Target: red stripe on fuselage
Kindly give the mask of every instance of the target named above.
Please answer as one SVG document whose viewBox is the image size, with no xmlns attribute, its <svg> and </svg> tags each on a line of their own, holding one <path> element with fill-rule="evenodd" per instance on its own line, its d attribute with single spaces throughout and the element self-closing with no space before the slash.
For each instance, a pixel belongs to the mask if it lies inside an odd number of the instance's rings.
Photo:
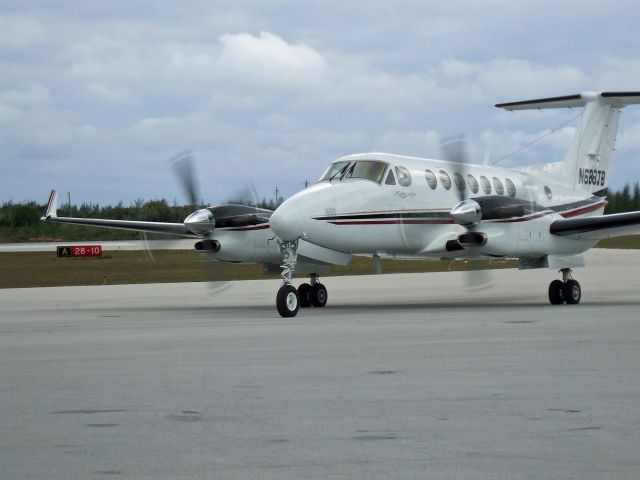
<svg viewBox="0 0 640 480">
<path fill-rule="evenodd" d="M 237 228 L 227 228 L 223 230 L 227 231 L 246 231 L 261 230 L 269 228 L 269 224 L 262 224 L 264 225 L 259 225 L 247 227 Z"/>
<path fill-rule="evenodd" d="M 451 224 L 455 223 L 451 220 L 442 219 L 434 220 L 405 220 L 400 219 L 396 220 L 359 220 L 337 221 L 330 221 L 329 223 L 336 225 L 376 225 L 399 224 Z"/>
<path fill-rule="evenodd" d="M 606 206 L 608 202 L 605 200 L 602 201 L 595 204 L 579 208 L 580 209 L 572 210 L 568 211 L 560 214 L 565 218 L 569 218 L 591 212 L 597 210 Z"/>
</svg>

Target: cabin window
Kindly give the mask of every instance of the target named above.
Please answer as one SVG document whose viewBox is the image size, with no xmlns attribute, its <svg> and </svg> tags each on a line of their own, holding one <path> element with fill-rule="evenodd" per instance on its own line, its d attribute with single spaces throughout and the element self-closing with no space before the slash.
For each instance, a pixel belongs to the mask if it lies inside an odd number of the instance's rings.
<svg viewBox="0 0 640 480">
<path fill-rule="evenodd" d="M 398 179 L 398 183 L 402 186 L 407 187 L 411 185 L 412 181 L 411 174 L 407 168 L 398 165 L 395 169 L 396 175 Z"/>
<path fill-rule="evenodd" d="M 463 192 L 464 192 L 466 188 L 466 184 L 464 179 L 462 175 L 460 173 L 456 172 L 454 174 L 454 182 L 458 191 Z"/>
<path fill-rule="evenodd" d="M 431 170 L 427 169 L 426 171 L 425 169 L 425 176 L 427 183 L 432 190 L 435 190 L 437 186 L 437 179 L 435 175 Z"/>
<path fill-rule="evenodd" d="M 493 185 L 498 195 L 503 195 L 504 193 L 504 187 L 500 179 L 496 177 L 493 177 Z"/>
<path fill-rule="evenodd" d="M 389 170 L 385 183 L 387 185 L 396 185 L 395 177 L 392 170 Z"/>
<path fill-rule="evenodd" d="M 516 188 L 513 182 L 509 178 L 505 178 L 505 183 L 507 192 L 510 197 L 515 197 L 517 192 L 516 193 Z"/>
<path fill-rule="evenodd" d="M 440 180 L 440 181 L 442 185 L 445 190 L 449 190 L 451 187 L 451 180 L 449 176 L 444 170 L 440 170 L 438 173 Z"/>
<path fill-rule="evenodd" d="M 477 194 L 479 190 L 479 187 L 478 182 L 474 176 L 470 174 L 467 174 L 467 184 L 473 194 Z"/>
<path fill-rule="evenodd" d="M 486 195 L 490 195 L 492 191 L 492 189 L 491 184 L 487 177 L 483 176 L 480 176 L 480 181 L 483 191 Z"/>
<path fill-rule="evenodd" d="M 549 200 L 553 199 L 552 198 L 552 193 L 551 189 L 547 186 L 545 186 L 544 189 L 546 195 Z"/>
</svg>

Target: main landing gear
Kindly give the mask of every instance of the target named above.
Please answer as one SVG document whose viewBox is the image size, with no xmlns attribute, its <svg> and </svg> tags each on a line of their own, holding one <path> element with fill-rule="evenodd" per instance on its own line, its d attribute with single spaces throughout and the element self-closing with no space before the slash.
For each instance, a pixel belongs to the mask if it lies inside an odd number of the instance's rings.
<svg viewBox="0 0 640 480">
<path fill-rule="evenodd" d="M 551 304 L 561 304 L 565 303 L 570 304 L 576 304 L 580 303 L 581 297 L 581 288 L 579 282 L 572 278 L 572 270 L 568 268 L 565 268 L 560 270 L 563 276 L 563 280 L 555 280 L 550 283 L 548 292 L 549 298 Z"/>
<path fill-rule="evenodd" d="M 316 307 L 325 307 L 328 297 L 326 287 L 319 282 L 319 277 L 315 272 L 309 275 L 310 283 L 303 283 L 297 290 L 291 283 L 297 261 L 297 241 L 291 241 L 289 242 L 282 242 L 281 249 L 283 254 L 282 277 L 284 283 L 277 293 L 276 300 L 277 309 L 282 317 L 294 317 L 298 312 L 299 308 Z"/>
</svg>

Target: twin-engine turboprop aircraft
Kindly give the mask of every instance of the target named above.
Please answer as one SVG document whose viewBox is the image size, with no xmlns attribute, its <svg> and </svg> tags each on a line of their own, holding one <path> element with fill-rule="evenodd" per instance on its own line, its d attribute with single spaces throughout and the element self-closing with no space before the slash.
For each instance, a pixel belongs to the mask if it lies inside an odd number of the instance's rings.
<svg viewBox="0 0 640 480">
<path fill-rule="evenodd" d="M 620 110 L 627 105 L 640 103 L 640 92 L 586 92 L 581 94 L 501 104 L 495 106 L 509 110 L 560 108 L 585 108 L 568 154 L 561 162 L 511 169 L 453 161 L 417 158 L 378 153 L 358 154 L 339 158 L 331 164 L 317 183 L 289 198 L 273 212 L 240 205 L 227 205 L 204 208 L 189 215 L 182 224 L 56 217 L 56 191 L 51 196 L 43 220 L 164 233 L 197 238 L 195 248 L 218 260 L 263 264 L 271 270 L 279 264 L 283 281 L 276 298 L 277 309 L 283 317 L 296 316 L 299 307 L 323 307 L 327 300 L 327 290 L 319 281 L 318 273 L 334 264 L 346 265 L 354 254 L 379 256 L 383 254 L 443 259 L 462 258 L 516 258 L 521 269 L 554 268 L 562 272 L 562 279 L 553 280 L 547 289 L 551 304 L 578 304 L 581 299 L 581 286 L 572 276 L 572 268 L 585 265 L 582 254 L 603 238 L 640 232 L 640 212 L 603 215 Z M 309 273 L 310 282 L 295 288 L 291 282 L 295 271 Z"/>
</svg>

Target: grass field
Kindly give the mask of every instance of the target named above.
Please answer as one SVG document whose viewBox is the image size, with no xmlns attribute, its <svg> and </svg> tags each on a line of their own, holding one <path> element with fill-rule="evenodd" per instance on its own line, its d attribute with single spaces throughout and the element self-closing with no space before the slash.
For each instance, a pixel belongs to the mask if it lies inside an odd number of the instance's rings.
<svg viewBox="0 0 640 480">
<path fill-rule="evenodd" d="M 277 278 L 277 275 L 265 275 L 261 265 L 244 265 L 210 262 L 195 252 L 182 250 L 162 250 L 153 252 L 154 261 L 150 259 L 144 251 L 122 251 L 106 252 L 102 258 L 57 258 L 53 252 L 7 253 L 0 253 L 0 288 L 12 288 L 46 286 L 91 285 L 143 283 L 184 282 L 230 279 L 237 280 L 268 278 Z M 447 262 L 424 260 L 382 260 L 383 272 L 387 273 L 462 270 L 473 268 L 510 268 L 516 266 L 516 262 L 496 260 L 477 262 L 467 262 L 461 261 Z M 336 267 L 322 276 L 372 274 L 374 269 L 371 258 L 355 257 L 348 267 Z"/>
<path fill-rule="evenodd" d="M 153 251 L 153 261 L 145 251 L 107 251 L 102 258 L 57 258 L 54 252 L 0 253 L 0 288 L 18 288 L 25 287 L 149 283 L 205 281 L 226 279 L 237 280 L 268 278 L 277 278 L 277 275 L 264 275 L 262 265 L 213 264 L 194 251 L 182 250 Z M 465 261 L 450 262 L 427 260 L 382 260 L 383 273 L 454 271 L 481 268 L 516 268 L 517 262 L 511 260 Z M 336 267 L 322 276 L 373 274 L 373 264 L 371 258 L 356 256 L 348 267 Z M 598 246 L 605 248 L 640 248 L 640 236 L 627 236 L 602 241 Z"/>
</svg>

